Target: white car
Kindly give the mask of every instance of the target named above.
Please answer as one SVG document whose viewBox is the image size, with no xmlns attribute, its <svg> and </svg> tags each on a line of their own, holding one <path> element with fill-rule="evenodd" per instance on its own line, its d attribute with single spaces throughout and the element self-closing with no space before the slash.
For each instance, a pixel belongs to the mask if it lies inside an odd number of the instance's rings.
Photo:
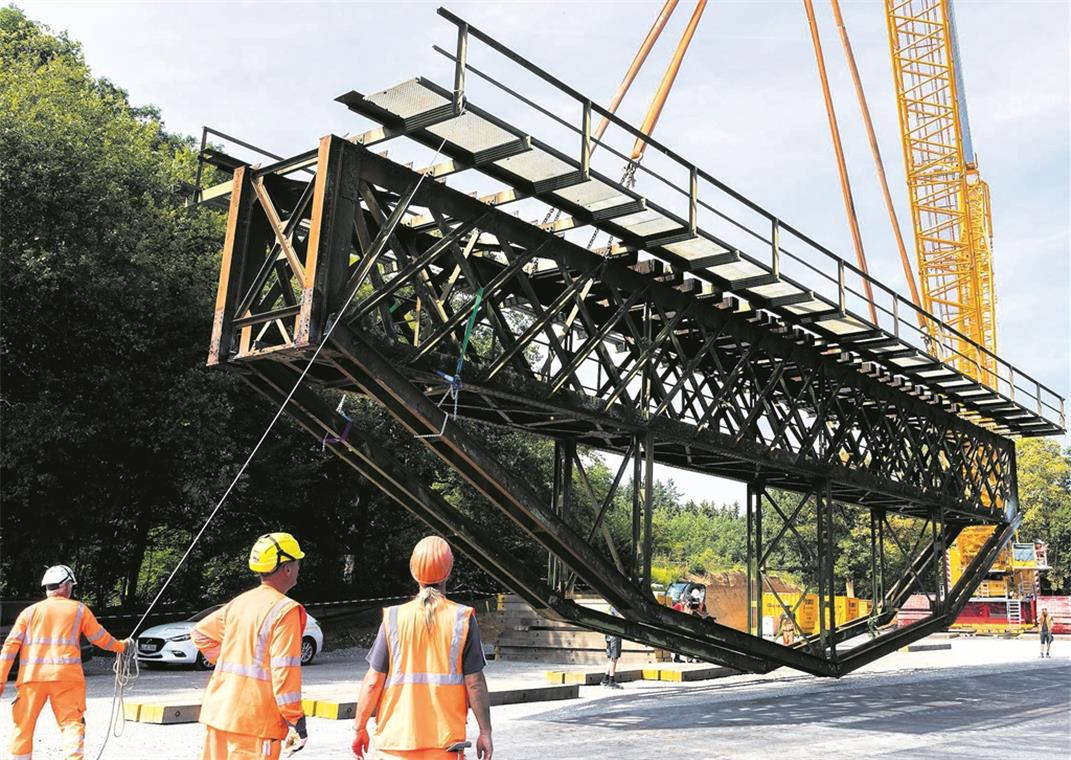
<svg viewBox="0 0 1071 760">
<path fill-rule="evenodd" d="M 191 633 L 195 624 L 220 609 L 223 605 L 215 605 L 196 614 L 186 620 L 150 627 L 137 636 L 137 657 L 140 664 L 184 665 L 194 665 L 202 669 L 208 669 L 212 667 L 196 648 L 191 640 Z M 308 665 L 323 648 L 323 632 L 317 620 L 309 614 L 303 634 L 301 652 L 301 665 Z"/>
</svg>

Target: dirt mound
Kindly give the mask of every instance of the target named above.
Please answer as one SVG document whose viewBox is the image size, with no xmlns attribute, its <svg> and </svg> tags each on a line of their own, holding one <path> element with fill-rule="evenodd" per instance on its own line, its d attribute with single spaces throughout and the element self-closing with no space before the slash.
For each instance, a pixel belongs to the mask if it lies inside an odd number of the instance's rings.
<svg viewBox="0 0 1071 760">
<path fill-rule="evenodd" d="M 706 603 L 708 612 L 716 617 L 718 623 L 743 631 L 747 631 L 747 574 L 741 570 L 688 575 L 686 580 L 706 584 Z M 796 586 L 783 581 L 775 575 L 766 575 L 768 584 L 763 590 L 768 593 L 771 586 L 779 592 L 798 593 L 802 590 Z"/>
</svg>

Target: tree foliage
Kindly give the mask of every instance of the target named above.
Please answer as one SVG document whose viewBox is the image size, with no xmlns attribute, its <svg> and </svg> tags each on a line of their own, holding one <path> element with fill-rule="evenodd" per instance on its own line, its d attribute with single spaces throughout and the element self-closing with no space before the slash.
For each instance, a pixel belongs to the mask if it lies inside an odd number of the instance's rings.
<svg viewBox="0 0 1071 760">
<path fill-rule="evenodd" d="M 1021 439 L 1017 444 L 1017 469 L 1020 505 L 1024 517 L 1018 534 L 1025 541 L 1042 540 L 1048 544 L 1048 560 L 1051 568 L 1045 580 L 1055 593 L 1071 593 L 1071 450 L 1061 448 L 1056 440 L 1042 438 Z"/>
<path fill-rule="evenodd" d="M 13 8 L 0 9 L 0 190 L 4 199 L 2 253 L 4 300 L 1 349 L 4 421 L 2 455 L 5 535 L 20 538 L 4 547 L 5 583 L 22 589 L 41 566 L 67 558 L 85 567 L 109 569 L 84 573 L 88 587 L 103 591 L 105 576 L 121 569 L 123 594 L 134 595 L 145 537 L 152 523 L 195 510 L 216 487 L 218 467 L 204 467 L 211 461 L 226 461 L 227 378 L 200 372 L 220 226 L 214 214 L 185 214 L 176 191 L 181 180 L 192 178 L 193 155 L 188 144 L 167 134 L 154 112 L 132 108 L 123 90 L 91 77 L 77 45 L 34 24 Z"/>
<path fill-rule="evenodd" d="M 13 7 L 0 9 L 0 193 L 4 199 L 0 246 L 3 307 L 0 317 L 3 427 L 0 469 L 4 543 L 0 563 L 0 595 L 35 596 L 42 567 L 61 561 L 76 566 L 82 595 L 96 604 L 139 604 L 154 596 L 271 418 L 272 411 L 228 373 L 205 368 L 223 227 L 219 213 L 186 210 L 180 188 L 194 179 L 196 160 L 192 139 L 167 132 L 157 108 L 132 105 L 123 89 L 92 75 L 76 43 L 37 24 Z M 167 594 L 165 603 L 183 607 L 217 601 L 251 582 L 244 561 L 255 536 L 275 529 L 298 534 L 307 553 L 299 594 L 305 599 L 375 596 L 409 591 L 407 560 L 410 547 L 428 529 L 285 420 L 266 442 Z M 480 513 L 480 500 L 469 488 L 368 402 L 354 401 L 347 407 L 357 426 L 378 435 L 411 470 L 466 512 Z M 547 444 L 498 430 L 473 430 L 506 461 L 545 486 Z M 491 584 L 475 567 L 460 562 L 454 584 L 485 589 Z M 521 541 L 514 528 L 493 515 L 482 515 L 509 547 Z"/>
</svg>

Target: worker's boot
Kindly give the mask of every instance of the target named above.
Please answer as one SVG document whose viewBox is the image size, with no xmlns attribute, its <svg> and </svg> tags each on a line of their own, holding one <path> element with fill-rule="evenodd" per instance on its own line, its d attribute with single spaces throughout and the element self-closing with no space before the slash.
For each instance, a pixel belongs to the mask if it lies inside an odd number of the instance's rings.
<svg viewBox="0 0 1071 760">
<path fill-rule="evenodd" d="M 604 675 L 599 685 L 604 687 L 608 686 L 611 679 L 608 674 L 604 674 Z"/>
<path fill-rule="evenodd" d="M 619 689 L 624 688 L 616 680 L 614 677 L 608 677 L 605 685 L 611 689 Z"/>
</svg>

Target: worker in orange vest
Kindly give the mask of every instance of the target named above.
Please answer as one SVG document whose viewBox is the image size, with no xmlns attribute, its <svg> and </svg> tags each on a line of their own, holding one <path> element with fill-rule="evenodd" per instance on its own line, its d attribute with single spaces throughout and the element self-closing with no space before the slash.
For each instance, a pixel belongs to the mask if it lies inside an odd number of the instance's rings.
<svg viewBox="0 0 1071 760">
<path fill-rule="evenodd" d="M 297 583 L 301 559 L 305 556 L 295 538 L 290 533 L 278 532 L 259 537 L 249 554 L 249 568 L 261 578 L 257 587 L 240 595 L 194 626 L 192 641 L 215 668 L 204 695 L 199 721 L 208 727 L 201 760 L 276 760 L 284 749 L 287 757 L 303 748 L 307 740 L 306 720 L 302 706 L 301 666 L 301 642 L 307 616 L 304 607 L 285 595 Z"/>
<path fill-rule="evenodd" d="M 11 760 L 28 760 L 32 757 L 34 732 L 37 720 L 45 702 L 49 701 L 63 738 L 65 757 L 69 760 L 81 760 L 84 756 L 86 690 L 81 658 L 80 641 L 82 634 L 97 647 L 114 652 L 123 652 L 133 644 L 132 640 L 118 641 L 100 625 L 86 605 L 71 598 L 76 579 L 70 566 L 58 565 L 46 570 L 41 582 L 47 595 L 45 599 L 24 609 L 17 618 L 0 651 L 0 696 L 4 690 L 9 673 L 17 656 L 20 664 L 16 685 L 18 692 L 12 704 L 14 727 L 9 746 Z"/>
<path fill-rule="evenodd" d="M 434 535 L 422 539 L 412 551 L 410 572 L 421 588 L 411 602 L 385 609 L 376 642 L 368 656 L 369 667 L 358 697 L 355 722 L 356 736 L 351 748 L 356 758 L 364 758 L 371 741 L 365 725 L 376 710 L 375 744 L 377 760 L 459 760 L 465 756 L 467 711 L 470 706 L 480 727 L 476 747 L 478 759 L 491 760 L 493 751 L 489 698 L 484 674 L 485 660 L 473 609 L 447 600 L 444 587 L 453 567 L 453 554 L 446 541 Z"/>
</svg>

